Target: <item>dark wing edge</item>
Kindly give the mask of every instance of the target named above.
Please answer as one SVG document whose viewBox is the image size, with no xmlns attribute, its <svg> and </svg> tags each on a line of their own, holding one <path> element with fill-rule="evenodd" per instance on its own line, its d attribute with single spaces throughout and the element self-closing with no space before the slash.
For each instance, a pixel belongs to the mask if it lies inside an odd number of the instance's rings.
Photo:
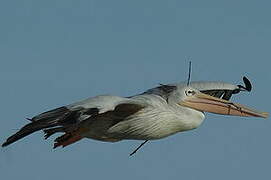
<svg viewBox="0 0 271 180">
<path fill-rule="evenodd" d="M 68 129 L 72 128 L 74 125 L 78 123 L 77 120 L 81 113 L 81 110 L 71 110 L 64 106 L 63 107 L 57 108 L 40 114 L 36 116 L 31 119 L 27 119 L 31 121 L 31 122 L 22 127 L 19 131 L 7 138 L 7 140 L 2 144 L 2 148 L 9 145 L 33 133 L 40 130 L 44 130 L 45 134 L 45 139 L 57 132 L 64 132 Z"/>
<path fill-rule="evenodd" d="M 128 103 L 122 103 L 118 105 L 117 105 L 113 111 L 109 111 L 105 113 L 100 115 L 101 116 L 106 116 L 111 117 L 112 121 L 111 127 L 112 126 L 124 120 L 128 117 L 136 113 L 145 108 L 145 106 L 144 105 Z"/>
<path fill-rule="evenodd" d="M 106 113 L 99 114 L 99 108 L 88 108 L 88 109 L 81 107 L 76 108 L 71 110 L 64 106 L 59 108 L 54 109 L 40 114 L 30 119 L 31 122 L 22 127 L 19 131 L 7 138 L 7 139 L 2 145 L 3 148 L 33 133 L 40 130 L 44 130 L 45 136 L 44 134 L 45 139 L 49 138 L 52 135 L 56 133 L 61 132 L 65 133 L 64 136 L 61 136 L 54 141 L 58 143 L 64 141 L 65 134 L 69 134 L 79 128 L 80 128 L 81 122 L 87 120 L 91 120 L 94 118 L 104 117 L 106 116 L 112 118 L 112 125 L 116 124 L 124 119 L 129 116 L 141 110 L 144 106 L 136 104 L 126 103 L 122 103 L 117 105 L 114 110 L 105 112 Z M 88 115 L 88 119 L 79 119 L 83 115 Z"/>
</svg>

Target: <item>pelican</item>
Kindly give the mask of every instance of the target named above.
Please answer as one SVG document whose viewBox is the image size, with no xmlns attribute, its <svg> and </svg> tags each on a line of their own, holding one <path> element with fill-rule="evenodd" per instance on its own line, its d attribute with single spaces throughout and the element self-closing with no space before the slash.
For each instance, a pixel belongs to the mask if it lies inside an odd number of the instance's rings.
<svg viewBox="0 0 271 180">
<path fill-rule="evenodd" d="M 62 146 L 65 147 L 84 138 L 88 138 L 108 142 L 115 142 L 128 139 L 139 140 L 154 140 L 164 138 L 179 132 L 191 130 L 200 126 L 205 118 L 205 112 L 227 115 L 268 118 L 268 112 L 260 112 L 252 109 L 240 104 L 231 102 L 229 100 L 233 94 L 237 94 L 246 91 L 251 91 L 252 85 L 245 76 L 243 79 L 245 86 L 241 85 L 237 85 L 221 82 L 199 82 L 168 84 L 162 84 L 143 93 L 128 97 L 123 97 L 108 95 L 102 95 L 90 98 L 68 105 L 57 108 L 40 114 L 29 119 L 31 122 L 22 127 L 20 130 L 8 138 L 2 145 L 3 148 L 36 131 L 43 130 L 45 139 L 56 133 L 64 133 L 54 140 L 54 148 Z"/>
</svg>

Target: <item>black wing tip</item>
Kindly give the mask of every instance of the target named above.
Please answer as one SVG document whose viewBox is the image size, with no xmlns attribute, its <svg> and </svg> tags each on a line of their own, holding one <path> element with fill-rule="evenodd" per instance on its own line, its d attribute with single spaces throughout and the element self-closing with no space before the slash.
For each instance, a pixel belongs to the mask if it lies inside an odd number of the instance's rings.
<svg viewBox="0 0 271 180">
<path fill-rule="evenodd" d="M 0 146 L 5 147 L 17 141 L 18 139 L 19 141 L 18 137 L 17 139 L 15 135 L 10 136 L 8 139 L 7 137 L 6 141 Z"/>
<path fill-rule="evenodd" d="M 0 146 L 3 148 L 9 145 L 10 144 L 12 144 L 7 141 L 5 142 Z"/>
</svg>

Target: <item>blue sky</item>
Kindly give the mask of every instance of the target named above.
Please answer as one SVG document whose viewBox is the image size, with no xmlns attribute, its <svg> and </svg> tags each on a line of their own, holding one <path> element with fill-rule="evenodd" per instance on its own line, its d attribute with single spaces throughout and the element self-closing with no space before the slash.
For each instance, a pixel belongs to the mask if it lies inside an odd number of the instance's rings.
<svg viewBox="0 0 271 180">
<path fill-rule="evenodd" d="M 111 94 L 125 96 L 139 93 L 160 83 L 169 83 L 187 80 L 188 57 L 193 60 L 192 80 L 216 80 L 240 84 L 242 76 L 246 75 L 253 82 L 253 91 L 235 96 L 233 100 L 270 113 L 270 45 L 271 41 L 270 2 L 261 0 L 257 1 L 234 0 L 222 1 L 208 0 L 204 1 L 150 0 L 129 1 L 125 0 L 105 1 L 98 0 L 16 1 L 4 1 L 0 5 L 0 77 L 1 89 L 0 98 L 1 116 L 0 137 L 1 143 L 8 136 L 28 122 L 24 118 L 98 94 Z M 39 180 L 58 179 L 137 179 L 184 179 L 188 180 L 201 179 L 270 179 L 271 144 L 270 146 L 271 126 L 270 119 L 230 117 L 209 114 L 201 127 L 192 131 L 177 134 L 168 138 L 148 143 L 133 157 L 127 156 L 141 141 L 124 141 L 117 143 L 105 143 L 87 139 L 63 149 L 52 150 L 52 139 L 44 141 L 42 133 L 36 133 L 9 147 L 0 149 L 0 165 L 1 179 L 35 179 Z"/>
</svg>

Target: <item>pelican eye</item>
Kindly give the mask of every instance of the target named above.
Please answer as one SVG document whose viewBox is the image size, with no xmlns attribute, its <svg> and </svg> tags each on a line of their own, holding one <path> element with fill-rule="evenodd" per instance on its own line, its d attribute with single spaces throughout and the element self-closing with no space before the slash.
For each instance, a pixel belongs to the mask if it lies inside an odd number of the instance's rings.
<svg viewBox="0 0 271 180">
<path fill-rule="evenodd" d="M 185 91 L 185 94 L 188 96 L 193 96 L 195 93 L 196 92 L 192 90 L 189 90 Z"/>
</svg>

